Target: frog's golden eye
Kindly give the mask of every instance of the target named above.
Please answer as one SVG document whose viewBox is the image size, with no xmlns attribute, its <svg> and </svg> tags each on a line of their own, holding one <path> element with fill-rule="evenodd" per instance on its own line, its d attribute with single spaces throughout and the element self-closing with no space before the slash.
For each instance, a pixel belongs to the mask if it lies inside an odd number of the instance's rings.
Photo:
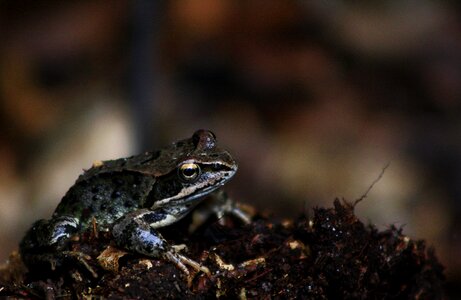
<svg viewBox="0 0 461 300">
<path fill-rule="evenodd" d="M 179 165 L 178 173 L 180 177 L 181 178 L 186 181 L 192 181 L 196 179 L 197 179 L 200 174 L 201 171 L 199 165 L 198 165 L 194 163 L 185 163 L 180 166 Z"/>
</svg>

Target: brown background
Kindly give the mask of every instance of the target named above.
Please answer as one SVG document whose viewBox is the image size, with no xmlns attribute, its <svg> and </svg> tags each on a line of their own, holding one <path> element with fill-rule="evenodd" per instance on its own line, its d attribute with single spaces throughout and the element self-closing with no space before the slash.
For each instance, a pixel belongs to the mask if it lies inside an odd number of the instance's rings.
<svg viewBox="0 0 461 300">
<path fill-rule="evenodd" d="M 253 204 L 280 217 L 294 216 L 316 205 L 330 206 L 335 196 L 351 200 L 359 198 L 386 165 L 390 164 L 383 177 L 357 209 L 360 217 L 384 228 L 390 224 L 401 225 L 409 236 L 425 239 L 436 248 L 451 283 L 459 282 L 461 275 L 461 118 L 461 20 L 457 2 L 413 1 L 266 1 L 203 0 L 156 1 L 80 1 L 71 4 L 58 1 L 1 1 L 0 9 L 0 260 L 5 261 L 33 220 L 49 217 L 62 196 L 79 174 L 95 160 L 110 159 L 152 149 L 177 139 L 187 137 L 197 128 L 211 128 L 236 157 L 240 166 L 239 173 L 226 189 L 236 200 Z"/>
</svg>

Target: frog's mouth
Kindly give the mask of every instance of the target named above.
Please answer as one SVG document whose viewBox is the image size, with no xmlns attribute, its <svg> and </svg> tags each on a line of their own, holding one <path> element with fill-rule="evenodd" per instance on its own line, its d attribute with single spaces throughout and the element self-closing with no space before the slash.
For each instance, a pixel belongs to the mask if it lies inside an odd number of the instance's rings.
<svg viewBox="0 0 461 300">
<path fill-rule="evenodd" d="M 194 201 L 205 197 L 221 187 L 227 180 L 221 184 L 207 187 L 198 192 L 192 194 L 183 198 L 184 203 L 189 203 Z"/>
<path fill-rule="evenodd" d="M 208 195 L 221 187 L 231 179 L 235 173 L 231 171 L 225 176 L 221 176 L 194 184 L 190 186 L 184 186 L 176 195 L 156 201 L 153 206 L 153 208 L 175 205 L 193 205 L 194 203 L 198 204 L 200 200 L 204 198 Z"/>
</svg>

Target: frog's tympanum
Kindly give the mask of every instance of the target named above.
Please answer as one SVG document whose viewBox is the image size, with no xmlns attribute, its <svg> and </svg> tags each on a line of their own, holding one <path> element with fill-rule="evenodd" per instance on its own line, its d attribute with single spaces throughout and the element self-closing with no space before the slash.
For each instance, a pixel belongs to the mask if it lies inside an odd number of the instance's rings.
<svg viewBox="0 0 461 300">
<path fill-rule="evenodd" d="M 167 243 L 157 229 L 175 223 L 191 211 L 203 198 L 216 190 L 232 178 L 237 170 L 237 165 L 229 153 L 216 145 L 215 135 L 211 131 L 197 130 L 191 138 L 179 141 L 161 150 L 121 159 L 96 163 L 81 175 L 60 202 L 50 220 L 40 220 L 35 223 L 21 242 L 20 251 L 25 263 L 30 267 L 39 262 L 51 263 L 53 268 L 65 257 L 76 256 L 84 263 L 78 252 L 70 251 L 69 246 L 70 241 L 96 223 L 98 230 L 109 231 L 117 246 L 128 251 L 156 258 L 163 258 L 172 262 L 190 277 L 187 265 L 198 271 L 209 273 L 207 268 L 177 252 L 175 247 Z M 219 199 L 211 208 L 219 217 L 228 212 L 245 221 L 249 221 L 231 201 Z"/>
</svg>

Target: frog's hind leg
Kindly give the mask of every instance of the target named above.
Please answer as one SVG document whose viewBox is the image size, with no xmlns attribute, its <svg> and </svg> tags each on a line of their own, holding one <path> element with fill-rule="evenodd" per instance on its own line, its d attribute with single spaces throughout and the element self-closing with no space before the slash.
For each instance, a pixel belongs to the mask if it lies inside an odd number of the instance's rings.
<svg viewBox="0 0 461 300">
<path fill-rule="evenodd" d="M 174 263 L 180 270 L 186 274 L 190 286 L 193 277 L 186 266 L 187 265 L 193 268 L 196 272 L 201 271 L 209 275 L 210 273 L 209 269 L 190 259 L 185 256 L 180 254 L 175 251 L 174 247 L 170 246 L 157 230 L 152 225 L 168 217 L 157 212 L 145 209 L 141 209 L 127 215 L 116 222 L 113 228 L 112 233 L 118 245 L 122 248 L 148 256 L 158 258 L 164 258 Z"/>
<path fill-rule="evenodd" d="M 31 228 L 30 228 L 21 242 L 20 247 L 21 254 L 28 254 L 41 253 L 47 250 L 59 250 L 65 247 L 70 237 L 78 231 L 79 225 L 79 220 L 76 218 L 68 216 L 62 216 L 48 220 L 41 219 L 35 222 Z"/>
<path fill-rule="evenodd" d="M 69 251 L 65 251 L 71 236 L 78 232 L 79 226 L 79 220 L 76 218 L 68 216 L 62 216 L 47 220 L 40 220 L 34 223 L 20 243 L 20 250 L 21 256 L 27 266 L 34 266 L 48 264 L 53 271 L 63 261 L 61 260 L 70 256 Z"/>
</svg>

